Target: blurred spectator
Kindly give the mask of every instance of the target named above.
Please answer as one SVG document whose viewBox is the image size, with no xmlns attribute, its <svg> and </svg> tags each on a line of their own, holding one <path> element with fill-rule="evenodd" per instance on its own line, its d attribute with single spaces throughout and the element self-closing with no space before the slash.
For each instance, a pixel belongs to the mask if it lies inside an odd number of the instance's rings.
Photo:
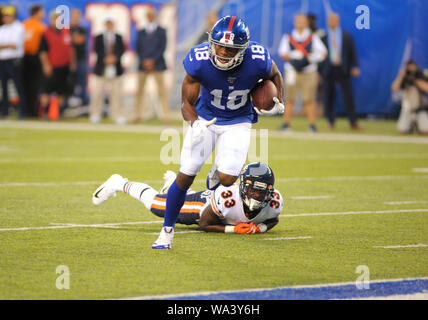
<svg viewBox="0 0 428 320">
<path fill-rule="evenodd" d="M 316 99 L 317 107 L 319 111 L 317 114 L 322 116 L 322 108 L 320 108 L 322 105 L 322 97 L 321 72 L 321 68 L 322 62 L 317 64 L 317 82 Z M 324 29 L 318 28 L 317 23 L 317 16 L 314 14 L 308 14 L 307 17 L 308 17 L 309 27 L 314 34 L 315 34 L 322 40 L 326 33 Z"/>
<path fill-rule="evenodd" d="M 169 102 L 168 93 L 165 87 L 165 80 L 164 76 L 166 68 L 165 60 L 163 56 L 165 51 L 167 42 L 166 31 L 164 28 L 160 27 L 156 21 L 156 11 L 151 7 L 147 12 L 148 25 L 143 29 L 138 31 L 136 48 L 139 61 L 139 68 L 137 93 L 135 101 L 135 123 L 143 120 L 143 103 L 142 98 L 147 78 L 148 75 L 153 75 L 157 85 L 157 91 L 160 103 L 162 107 L 162 119 L 166 124 L 169 120 Z"/>
<path fill-rule="evenodd" d="M 3 24 L 0 28 L 0 74 L 2 85 L 2 118 L 9 118 L 9 107 L 8 82 L 10 78 L 13 81 L 19 97 L 18 116 L 19 120 L 25 118 L 25 107 L 22 77 L 22 60 L 24 53 L 24 29 L 21 23 L 16 18 L 16 9 L 11 6 L 2 7 L 2 20 Z"/>
<path fill-rule="evenodd" d="M 208 35 L 212 28 L 219 19 L 219 17 L 216 11 L 211 11 L 207 14 L 206 21 L 207 27 L 203 34 L 201 35 L 197 42 L 199 44 L 204 42 L 208 42 Z"/>
<path fill-rule="evenodd" d="M 44 77 L 42 83 L 42 87 L 41 104 L 42 110 L 45 115 L 50 103 L 50 97 L 53 93 L 57 95 L 58 106 L 60 107 L 60 112 L 63 112 L 66 107 L 66 98 L 71 92 L 72 88 L 69 83 L 70 73 L 75 70 L 75 56 L 71 41 L 70 30 L 65 28 L 57 29 L 57 19 L 61 15 L 53 10 L 49 16 L 50 25 L 43 34 L 39 50 L 39 54 L 42 66 Z"/>
<path fill-rule="evenodd" d="M 24 55 L 23 64 L 24 91 L 26 106 L 26 112 L 28 116 L 37 117 L 38 113 L 38 99 L 42 74 L 41 64 L 38 53 L 41 39 L 47 27 L 42 21 L 45 15 L 45 11 L 41 5 L 36 4 L 30 7 L 30 17 L 23 22 L 25 33 Z"/>
<path fill-rule="evenodd" d="M 308 17 L 308 21 L 309 27 L 313 33 L 317 35 L 321 40 L 326 34 L 326 33 L 324 29 L 318 28 L 317 23 L 317 16 L 314 14 L 308 14 L 307 17 Z"/>
<path fill-rule="evenodd" d="M 105 31 L 95 37 L 94 47 L 97 58 L 94 70 L 94 84 L 89 113 L 91 123 L 97 123 L 101 121 L 104 101 L 104 90 L 106 85 L 109 84 L 111 89 L 109 102 L 110 106 L 110 118 L 118 124 L 125 124 L 126 120 L 123 115 L 121 98 L 122 100 L 121 77 L 123 70 L 121 63 L 121 58 L 125 50 L 124 43 L 122 37 L 115 32 L 115 21 L 113 17 L 109 16 L 104 19 L 105 27 Z"/>
<path fill-rule="evenodd" d="M 297 98 L 299 92 L 301 92 L 303 103 L 309 122 L 309 127 L 311 132 L 316 132 L 316 104 L 315 100 L 317 84 L 317 63 L 321 61 L 325 58 L 327 50 L 317 35 L 313 34 L 308 26 L 308 20 L 305 14 L 297 14 L 294 19 L 294 23 L 295 29 L 289 34 L 283 36 L 279 45 L 278 53 L 281 58 L 286 61 L 285 66 L 286 91 L 287 103 L 283 118 L 284 122 L 280 129 L 290 131 L 290 123 L 293 113 L 294 104 Z"/>
<path fill-rule="evenodd" d="M 428 100 L 427 96 L 428 90 L 428 76 L 420 69 L 415 61 L 409 60 L 404 68 L 401 69 L 397 77 L 394 81 L 391 88 L 393 92 L 398 92 L 400 89 L 402 94 L 400 115 L 397 124 L 397 128 L 400 133 L 412 133 L 415 126 L 418 131 L 423 134 L 428 134 Z"/>
<path fill-rule="evenodd" d="M 358 60 L 353 38 L 351 34 L 344 31 L 340 28 L 340 18 L 338 14 L 333 13 L 328 16 L 328 27 L 327 32 L 322 40 L 328 49 L 328 58 L 322 63 L 323 89 L 323 96 L 325 112 L 330 128 L 333 129 L 335 124 L 336 114 L 334 108 L 335 86 L 337 82 L 340 85 L 345 108 L 346 108 L 351 128 L 355 130 L 360 130 L 355 111 L 355 107 L 352 86 L 352 77 L 357 77 L 361 74 L 358 65 Z"/>
<path fill-rule="evenodd" d="M 87 85 L 88 67 L 86 49 L 87 31 L 80 25 L 81 17 L 81 11 L 78 9 L 73 9 L 71 12 L 71 27 L 72 41 L 75 52 L 76 58 L 76 86 L 74 92 L 80 99 L 82 105 L 89 105 L 89 99 L 87 91 Z"/>
</svg>

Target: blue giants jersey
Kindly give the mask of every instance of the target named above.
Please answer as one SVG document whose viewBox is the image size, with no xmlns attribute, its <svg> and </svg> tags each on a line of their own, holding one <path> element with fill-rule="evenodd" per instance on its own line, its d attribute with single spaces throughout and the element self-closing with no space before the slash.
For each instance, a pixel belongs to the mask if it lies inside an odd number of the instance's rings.
<svg viewBox="0 0 428 320">
<path fill-rule="evenodd" d="M 207 120 L 217 117 L 216 125 L 225 125 L 246 122 L 253 123 L 257 122 L 257 114 L 253 109 L 253 105 L 250 99 L 250 92 L 260 79 L 267 79 L 271 73 L 272 63 L 271 57 L 267 49 L 263 46 L 255 42 L 250 41 L 249 45 L 245 52 L 243 61 L 241 65 L 234 69 L 226 71 L 218 69 L 214 66 L 209 58 L 209 46 L 208 42 L 199 45 L 191 49 L 183 61 L 184 67 L 187 73 L 200 82 L 202 87 L 201 94 L 196 103 L 196 109 L 199 116 Z"/>
</svg>

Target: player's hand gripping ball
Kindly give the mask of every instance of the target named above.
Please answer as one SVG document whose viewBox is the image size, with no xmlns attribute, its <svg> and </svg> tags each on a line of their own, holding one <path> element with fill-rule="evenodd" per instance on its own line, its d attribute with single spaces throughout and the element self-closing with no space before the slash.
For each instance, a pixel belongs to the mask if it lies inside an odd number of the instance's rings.
<svg viewBox="0 0 428 320">
<path fill-rule="evenodd" d="M 277 89 L 273 82 L 270 80 L 264 80 L 256 84 L 251 93 L 251 98 L 256 112 L 261 115 L 271 115 L 284 112 L 284 106 L 277 97 L 278 94 Z"/>
</svg>

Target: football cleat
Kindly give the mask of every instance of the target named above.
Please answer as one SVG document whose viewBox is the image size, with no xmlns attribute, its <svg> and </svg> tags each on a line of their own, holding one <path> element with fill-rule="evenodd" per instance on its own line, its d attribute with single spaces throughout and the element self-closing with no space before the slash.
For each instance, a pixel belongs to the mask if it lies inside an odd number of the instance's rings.
<svg viewBox="0 0 428 320">
<path fill-rule="evenodd" d="M 170 187 L 175 180 L 177 175 L 176 174 L 176 173 L 170 170 L 167 170 L 164 174 L 163 178 L 165 182 L 164 183 L 163 187 L 160 189 L 159 194 L 167 194 L 168 191 Z"/>
<path fill-rule="evenodd" d="M 152 248 L 155 249 L 170 249 L 172 248 L 172 244 L 174 233 L 174 228 L 172 227 L 163 227 L 157 240 L 153 243 Z"/>
<path fill-rule="evenodd" d="M 209 190 L 215 190 L 220 184 L 219 174 L 217 168 L 216 164 L 214 163 L 211 169 L 208 174 L 206 183 Z"/>
<path fill-rule="evenodd" d="M 116 196 L 116 191 L 120 190 L 123 186 L 124 183 L 128 180 L 117 174 L 113 174 L 109 179 L 96 189 L 94 193 L 93 194 L 92 201 L 94 205 L 99 205 L 105 201 L 112 196 Z"/>
</svg>

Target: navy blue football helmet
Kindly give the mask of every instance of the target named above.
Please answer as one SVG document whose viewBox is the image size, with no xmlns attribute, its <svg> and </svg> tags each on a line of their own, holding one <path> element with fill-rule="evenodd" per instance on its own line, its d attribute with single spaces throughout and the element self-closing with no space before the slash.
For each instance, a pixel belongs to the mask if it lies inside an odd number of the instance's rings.
<svg viewBox="0 0 428 320">
<path fill-rule="evenodd" d="M 240 182 L 239 186 L 241 198 L 242 198 L 247 218 L 251 219 L 255 218 L 260 211 L 268 204 L 272 197 L 274 190 L 275 177 L 271 168 L 265 163 L 256 162 L 246 165 L 240 173 Z"/>
<path fill-rule="evenodd" d="M 242 63 L 245 51 L 249 44 L 249 40 L 250 36 L 248 27 L 242 19 L 236 16 L 226 16 L 217 21 L 209 34 L 209 56 L 211 61 L 216 68 L 223 70 L 230 70 Z M 219 56 L 216 51 L 216 45 L 222 46 L 236 50 L 236 54 L 232 57 Z"/>
</svg>

